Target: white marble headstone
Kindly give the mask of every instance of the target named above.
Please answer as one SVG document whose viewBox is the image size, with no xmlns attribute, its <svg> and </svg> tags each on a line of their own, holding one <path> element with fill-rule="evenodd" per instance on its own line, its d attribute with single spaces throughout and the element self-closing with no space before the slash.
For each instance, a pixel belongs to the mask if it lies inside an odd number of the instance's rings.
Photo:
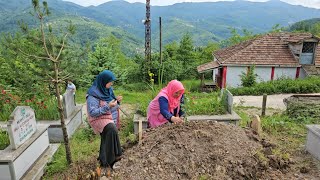
<svg viewBox="0 0 320 180">
<path fill-rule="evenodd" d="M 12 148 L 12 149 L 16 149 L 25 142 L 35 133 L 37 129 L 34 110 L 30 107 L 28 106 L 17 106 L 10 116 L 10 120 L 8 122 L 7 126 L 10 140 L 10 144 Z"/>
<path fill-rule="evenodd" d="M 73 113 L 75 109 L 75 105 L 73 92 L 69 91 L 67 91 L 63 96 L 63 102 L 64 114 L 65 118 L 69 118 L 72 113 Z"/>
</svg>

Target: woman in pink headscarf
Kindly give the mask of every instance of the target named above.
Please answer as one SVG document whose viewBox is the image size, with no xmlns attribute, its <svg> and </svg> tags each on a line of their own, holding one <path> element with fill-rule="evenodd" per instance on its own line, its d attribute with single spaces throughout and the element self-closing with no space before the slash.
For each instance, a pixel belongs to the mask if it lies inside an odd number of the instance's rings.
<svg viewBox="0 0 320 180">
<path fill-rule="evenodd" d="M 181 109 L 180 104 L 184 102 L 183 101 L 184 88 L 181 82 L 176 80 L 171 80 L 166 87 L 162 89 L 158 95 L 151 101 L 148 107 L 147 117 L 148 119 L 149 125 L 152 129 L 168 122 L 173 123 L 182 123 L 183 121 L 181 117 L 184 113 Z"/>
</svg>

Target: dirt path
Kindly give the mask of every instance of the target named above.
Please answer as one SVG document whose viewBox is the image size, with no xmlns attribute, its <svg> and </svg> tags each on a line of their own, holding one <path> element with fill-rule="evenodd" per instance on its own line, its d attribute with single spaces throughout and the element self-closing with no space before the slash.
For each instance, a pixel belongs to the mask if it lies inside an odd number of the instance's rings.
<svg viewBox="0 0 320 180">
<path fill-rule="evenodd" d="M 262 104 L 263 96 L 234 96 L 234 105 L 245 106 L 256 107 L 261 108 L 262 106 Z M 286 108 L 283 102 L 283 98 L 284 99 L 293 95 L 294 94 L 279 94 L 275 95 L 268 95 L 267 100 L 267 108 L 271 108 L 285 110 Z M 320 95 L 320 93 L 315 93 L 312 95 Z"/>
</svg>

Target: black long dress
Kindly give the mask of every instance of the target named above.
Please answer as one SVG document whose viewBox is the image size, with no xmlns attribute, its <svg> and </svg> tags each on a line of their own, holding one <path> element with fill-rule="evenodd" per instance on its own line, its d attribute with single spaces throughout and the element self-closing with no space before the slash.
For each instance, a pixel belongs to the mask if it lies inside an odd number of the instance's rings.
<svg viewBox="0 0 320 180">
<path fill-rule="evenodd" d="M 102 133 L 100 133 L 101 137 L 101 141 L 100 148 L 99 157 L 100 165 L 103 167 L 109 167 L 113 168 L 113 166 L 116 161 L 116 157 L 118 157 L 122 155 L 122 149 L 121 147 L 117 129 L 114 123 L 109 123 L 109 124 L 105 126 Z"/>
</svg>

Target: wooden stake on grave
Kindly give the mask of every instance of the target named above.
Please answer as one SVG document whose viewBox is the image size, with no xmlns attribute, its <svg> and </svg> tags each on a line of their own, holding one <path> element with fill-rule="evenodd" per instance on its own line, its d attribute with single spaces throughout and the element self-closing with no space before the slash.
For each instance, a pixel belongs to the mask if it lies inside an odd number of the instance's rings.
<svg viewBox="0 0 320 180">
<path fill-rule="evenodd" d="M 267 98 L 267 94 L 263 94 L 263 98 L 262 107 L 262 111 L 261 116 L 265 116 L 266 112 L 266 108 Z"/>
</svg>

